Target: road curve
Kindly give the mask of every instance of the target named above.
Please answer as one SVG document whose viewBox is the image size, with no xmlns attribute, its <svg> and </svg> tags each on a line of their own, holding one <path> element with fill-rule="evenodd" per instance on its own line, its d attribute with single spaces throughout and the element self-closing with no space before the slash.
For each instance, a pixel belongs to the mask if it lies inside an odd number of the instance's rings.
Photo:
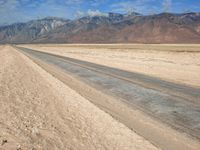
<svg viewBox="0 0 200 150">
<path fill-rule="evenodd" d="M 185 133 L 192 137 L 200 140 L 200 107 L 199 103 L 200 97 L 200 89 L 186 86 L 165 81 L 157 78 L 113 68 L 75 59 L 51 54 L 37 51 L 21 47 L 17 47 L 22 51 L 31 56 L 58 67 L 66 72 L 71 74 L 76 77 L 80 78 L 89 85 L 93 86 L 98 89 L 101 90 L 107 94 L 124 100 L 124 102 L 134 108 L 137 108 L 141 110 L 152 117 L 157 119 L 165 123 L 173 128 Z"/>
</svg>

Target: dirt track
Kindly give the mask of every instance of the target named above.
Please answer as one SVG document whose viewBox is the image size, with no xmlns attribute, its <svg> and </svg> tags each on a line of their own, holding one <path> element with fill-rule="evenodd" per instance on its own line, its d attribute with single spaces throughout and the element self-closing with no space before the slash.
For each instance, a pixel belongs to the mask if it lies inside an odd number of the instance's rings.
<svg viewBox="0 0 200 150">
<path fill-rule="evenodd" d="M 95 74 L 93 70 L 89 69 L 89 71 L 84 70 L 85 68 L 93 66 L 97 71 L 98 73 L 100 68 L 100 71 L 106 71 L 106 66 L 104 69 L 102 66 L 94 65 L 80 61 L 72 59 L 64 58 L 46 54 L 38 52 L 28 51 L 30 50 L 24 50 L 35 57 L 54 65 L 59 67 L 65 70 L 73 75 L 81 78 L 84 80 L 88 80 L 87 83 L 98 84 L 102 89 L 106 89 L 118 97 L 125 99 L 131 103 L 144 109 L 141 109 L 147 113 L 150 112 L 153 116 L 162 120 L 167 121 L 170 125 L 174 126 L 178 129 L 186 132 L 197 137 L 198 137 L 199 133 L 198 125 L 199 119 L 198 115 L 199 107 L 196 107 L 192 104 L 186 101 L 182 100 L 182 98 L 177 98 L 177 96 L 173 97 L 173 93 L 168 95 L 163 91 L 161 91 L 165 93 L 160 93 L 151 89 L 145 89 L 139 86 L 133 84 L 128 82 L 119 80 L 116 78 L 112 80 L 113 77 L 108 79 L 107 78 L 108 73 L 102 78 L 103 75 L 99 75 Z M 175 86 L 175 90 L 179 86 L 173 83 L 172 82 L 168 88 Z M 189 92 L 182 90 L 183 94 Z M 160 82 L 162 86 L 167 87 L 163 85 L 165 83 Z M 83 68 L 79 67 L 82 65 L 86 67 Z M 73 64 L 74 63 L 78 63 L 78 66 Z M 108 71 L 112 70 L 111 67 Z M 148 100 L 148 105 L 146 104 Z M 198 91 L 197 96 L 198 98 Z M 117 86 L 120 85 L 120 87 Z M 180 87 L 181 89 L 181 84 Z"/>
<path fill-rule="evenodd" d="M 0 149 L 46 149 L 116 149 L 128 149 L 135 150 L 144 149 L 158 149 L 142 137 L 131 131 L 127 127 L 113 119 L 113 118 L 95 106 L 87 100 L 42 69 L 25 56 L 9 46 L 0 47 L 0 127 Z"/>
</svg>

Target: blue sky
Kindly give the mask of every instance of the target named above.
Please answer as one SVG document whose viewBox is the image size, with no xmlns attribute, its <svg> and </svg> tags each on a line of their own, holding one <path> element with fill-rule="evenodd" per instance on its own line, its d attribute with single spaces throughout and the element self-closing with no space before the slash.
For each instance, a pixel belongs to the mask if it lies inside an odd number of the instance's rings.
<svg viewBox="0 0 200 150">
<path fill-rule="evenodd" d="M 22 22 L 27 21 L 33 19 L 41 18 L 49 16 L 52 16 L 72 19 L 75 18 L 80 17 L 84 15 L 93 15 L 98 14 L 98 15 L 102 14 L 103 15 L 108 12 L 125 13 L 132 11 L 135 11 L 140 13 L 145 14 L 159 13 L 164 11 L 167 12 L 175 12 L 177 13 L 190 11 L 195 12 L 200 12 L 200 0 L 0 0 L 0 25 L 9 24 L 16 22 Z"/>
</svg>

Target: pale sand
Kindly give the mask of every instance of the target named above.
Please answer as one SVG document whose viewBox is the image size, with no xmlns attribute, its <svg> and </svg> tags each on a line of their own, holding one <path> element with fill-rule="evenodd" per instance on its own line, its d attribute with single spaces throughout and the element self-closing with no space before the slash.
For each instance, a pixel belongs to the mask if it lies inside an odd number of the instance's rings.
<svg viewBox="0 0 200 150">
<path fill-rule="evenodd" d="M 152 145 L 152 144 L 123 125 L 115 120 L 109 115 L 102 111 L 87 100 L 55 78 L 42 69 L 25 56 L 9 46 L 0 47 L 0 125 L 0 149 L 38 149 L 54 149 L 75 149 L 79 150 L 86 149 L 86 150 L 93 149 L 104 149 L 123 150 L 127 149 L 134 150 L 158 149 Z"/>
<path fill-rule="evenodd" d="M 132 44 L 102 45 L 98 44 L 86 45 L 65 45 L 47 44 L 45 45 L 23 45 L 26 47 L 61 55 L 74 58 L 108 66 L 130 71 L 149 75 L 164 79 L 170 81 L 188 85 L 193 86 L 200 87 L 200 51 L 200 45 L 197 44 L 195 45 L 184 44 L 180 45 L 177 44 L 171 45 L 166 44 L 162 45 L 152 45 Z"/>
</svg>

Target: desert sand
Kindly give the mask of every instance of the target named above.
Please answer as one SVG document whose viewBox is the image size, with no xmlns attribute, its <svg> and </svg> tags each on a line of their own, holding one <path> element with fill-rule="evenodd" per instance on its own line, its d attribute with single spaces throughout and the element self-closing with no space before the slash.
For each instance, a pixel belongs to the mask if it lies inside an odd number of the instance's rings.
<svg viewBox="0 0 200 150">
<path fill-rule="evenodd" d="M 117 68 L 149 75 L 164 79 L 165 80 L 191 86 L 200 87 L 200 80 L 199 76 L 200 70 L 200 44 L 160 44 L 156 45 L 152 44 L 110 44 L 106 45 L 96 44 L 87 45 L 81 44 L 58 45 L 54 44 L 46 44 L 42 45 L 38 44 L 39 45 L 22 45 L 25 47 L 47 52 L 69 57 L 87 61 L 108 66 Z"/>
<path fill-rule="evenodd" d="M 49 74 L 24 55 L 9 46 L 1 46 L 0 49 L 0 125 L 0 149 L 38 149 L 36 150 L 43 149 L 75 149 L 79 150 L 86 149 L 104 149 L 123 150 L 127 149 L 134 150 L 151 150 L 158 149 L 149 142 L 114 119 L 111 116 L 104 112 L 64 84 Z"/>
</svg>

